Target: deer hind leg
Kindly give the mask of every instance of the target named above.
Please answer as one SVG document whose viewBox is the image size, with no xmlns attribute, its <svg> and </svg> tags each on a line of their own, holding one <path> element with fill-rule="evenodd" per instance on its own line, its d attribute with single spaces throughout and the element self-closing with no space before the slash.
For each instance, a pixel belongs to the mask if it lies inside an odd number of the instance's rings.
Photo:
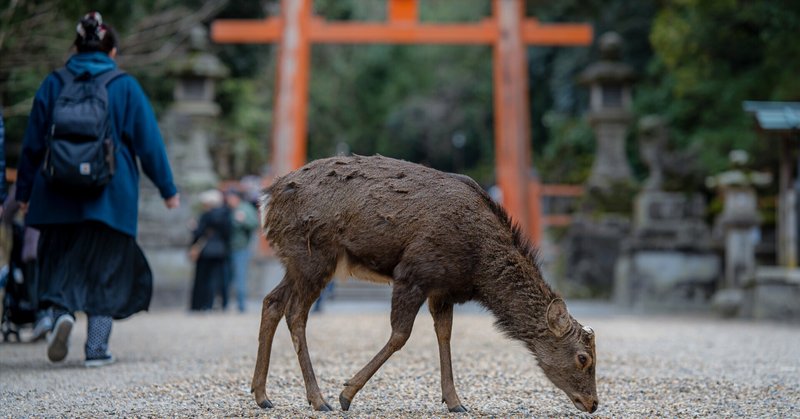
<svg viewBox="0 0 800 419">
<path fill-rule="evenodd" d="M 305 282 L 303 292 L 295 292 L 286 311 L 286 318 L 303 376 L 307 395 L 307 399 L 313 408 L 318 411 L 332 411 L 333 409 L 324 399 L 320 391 L 312 365 L 306 340 L 306 326 L 310 308 L 319 296 L 330 278 L 326 280 L 312 284 Z"/>
<path fill-rule="evenodd" d="M 254 393 L 256 403 L 262 408 L 272 408 L 273 406 L 266 394 L 266 382 L 268 373 L 272 343 L 276 328 L 284 314 L 285 308 L 290 295 L 290 286 L 285 276 L 283 281 L 271 292 L 264 298 L 262 308 L 261 320 L 258 341 L 259 341 L 256 364 L 251 386 L 251 392 Z"/>
<path fill-rule="evenodd" d="M 415 318 L 422 304 L 425 300 L 425 296 L 417 287 L 400 284 L 396 284 L 393 289 L 391 315 L 391 321 L 392 333 L 387 343 L 355 376 L 345 383 L 345 387 L 339 398 L 342 410 L 347 411 L 353 399 L 357 393 L 392 354 L 402 348 L 410 336 Z"/>
<path fill-rule="evenodd" d="M 441 380 L 441 384 L 443 397 L 442 401 L 446 404 L 450 412 L 467 412 L 467 409 L 462 405 L 456 392 L 452 369 L 450 343 L 452 327 L 453 313 L 453 304 L 431 297 L 428 301 L 429 309 L 434 321 L 434 326 L 437 337 L 440 358 Z"/>
</svg>

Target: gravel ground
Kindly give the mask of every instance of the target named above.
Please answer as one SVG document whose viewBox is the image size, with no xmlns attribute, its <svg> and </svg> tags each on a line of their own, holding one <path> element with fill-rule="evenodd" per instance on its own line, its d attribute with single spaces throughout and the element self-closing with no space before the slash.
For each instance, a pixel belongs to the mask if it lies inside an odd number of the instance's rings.
<svg viewBox="0 0 800 419">
<path fill-rule="evenodd" d="M 244 315 L 232 314 L 191 315 L 180 311 L 156 311 L 115 323 L 111 344 L 118 363 L 99 369 L 85 369 L 82 365 L 86 320 L 80 316 L 73 334 L 70 356 L 58 366 L 46 360 L 44 344 L 0 344 L 0 417 L 256 417 L 336 417 L 359 418 L 392 417 L 453 417 L 440 402 L 438 356 L 432 324 L 426 310 L 421 312 L 410 341 L 384 365 L 353 401 L 350 412 L 313 413 L 306 402 L 301 375 L 285 324 L 280 325 L 275 340 L 267 391 L 276 408 L 259 410 L 248 391 L 255 357 L 258 316 L 253 312 Z M 599 410 L 594 417 L 800 417 L 800 362 L 797 357 L 800 332 L 798 325 L 720 321 L 701 317 L 669 318 L 601 314 L 576 317 L 593 327 L 597 334 Z M 489 314 L 457 311 L 453 335 L 453 361 L 459 395 L 470 413 L 461 417 L 549 417 L 582 416 L 562 392 L 549 383 L 525 349 L 496 332 Z M 340 386 L 372 357 L 389 336 L 388 312 L 350 310 L 315 315 L 309 320 L 308 341 L 319 383 L 328 402 L 337 408 Z"/>
</svg>

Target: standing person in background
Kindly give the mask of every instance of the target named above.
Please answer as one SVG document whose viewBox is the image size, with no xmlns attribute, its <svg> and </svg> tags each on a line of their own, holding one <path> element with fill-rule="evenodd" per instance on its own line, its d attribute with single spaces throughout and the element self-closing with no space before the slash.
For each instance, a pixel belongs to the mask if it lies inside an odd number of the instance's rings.
<svg viewBox="0 0 800 419">
<path fill-rule="evenodd" d="M 254 206 L 243 199 L 239 191 L 229 189 L 225 196 L 227 205 L 232 213 L 231 257 L 231 263 L 233 282 L 236 294 L 238 310 L 242 312 L 246 312 L 246 302 L 248 269 L 251 256 L 251 240 L 252 234 L 258 227 L 258 215 Z"/>
<path fill-rule="evenodd" d="M 195 276 L 191 300 L 190 309 L 194 311 L 207 311 L 213 308 L 215 296 L 219 292 L 222 296 L 223 310 L 227 305 L 226 278 L 229 274 L 230 256 L 230 242 L 232 226 L 230 209 L 224 204 L 222 192 L 215 190 L 209 190 L 200 194 L 199 198 L 204 210 L 193 233 L 192 246 L 190 250 L 190 256 L 196 260 Z"/>
<path fill-rule="evenodd" d="M 147 97 L 138 83 L 132 76 L 116 71 L 117 37 L 112 28 L 104 23 L 99 13 L 92 11 L 79 20 L 74 45 L 76 53 L 71 56 L 63 69 L 48 75 L 35 95 L 22 148 L 16 195 L 21 205 L 28 208 L 27 223 L 40 229 L 39 264 L 39 292 L 40 308 L 52 307 L 56 321 L 48 343 L 47 356 L 53 362 L 65 360 L 69 349 L 69 337 L 75 322 L 73 312 L 82 311 L 87 314 L 88 322 L 85 361 L 87 367 L 107 365 L 115 361 L 108 348 L 113 319 L 123 319 L 149 307 L 152 291 L 152 273 L 143 253 L 136 242 L 138 212 L 139 174 L 137 159 L 146 175 L 157 187 L 167 208 L 177 208 L 180 202 L 158 125 Z M 62 90 L 105 79 L 108 112 L 103 117 L 110 134 L 105 140 L 113 162 L 113 177 L 92 196 L 66 192 L 44 176 L 43 164 L 54 155 L 55 133 L 65 125 L 56 126 L 55 119 L 65 117 L 53 111 L 64 109 L 64 102 L 57 102 Z M 93 115 L 81 112 L 81 120 Z M 84 94 L 97 93 L 89 89 Z"/>
</svg>

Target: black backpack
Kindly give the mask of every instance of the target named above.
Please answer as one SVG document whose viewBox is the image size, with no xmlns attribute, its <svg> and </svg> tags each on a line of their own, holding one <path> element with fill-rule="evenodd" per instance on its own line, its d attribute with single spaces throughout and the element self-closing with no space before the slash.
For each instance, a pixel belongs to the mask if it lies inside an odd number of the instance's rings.
<svg viewBox="0 0 800 419">
<path fill-rule="evenodd" d="M 109 102 L 107 88 L 108 83 L 125 73 L 121 70 L 115 69 L 93 76 L 88 72 L 75 76 L 66 67 L 54 72 L 63 81 L 63 86 L 53 108 L 50 128 L 47 137 L 47 149 L 42 168 L 44 176 L 48 183 L 62 191 L 80 195 L 96 195 L 110 182 L 115 170 L 115 144 L 109 110 Z"/>
</svg>

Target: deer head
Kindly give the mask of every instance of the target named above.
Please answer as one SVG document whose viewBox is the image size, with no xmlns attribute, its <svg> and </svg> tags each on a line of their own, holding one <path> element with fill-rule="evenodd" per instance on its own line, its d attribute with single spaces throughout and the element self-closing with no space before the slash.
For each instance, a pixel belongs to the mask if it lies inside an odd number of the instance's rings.
<svg viewBox="0 0 800 419">
<path fill-rule="evenodd" d="M 595 347 L 595 336 L 593 330 L 588 327 L 584 327 L 569 314 L 566 305 L 562 299 L 556 298 L 549 305 L 546 312 L 546 321 L 548 331 L 536 347 L 536 353 L 539 364 L 548 378 L 560 389 L 565 392 L 576 407 L 582 411 L 592 413 L 597 409 L 598 403 L 595 380 L 595 368 L 596 364 Z"/>
</svg>

